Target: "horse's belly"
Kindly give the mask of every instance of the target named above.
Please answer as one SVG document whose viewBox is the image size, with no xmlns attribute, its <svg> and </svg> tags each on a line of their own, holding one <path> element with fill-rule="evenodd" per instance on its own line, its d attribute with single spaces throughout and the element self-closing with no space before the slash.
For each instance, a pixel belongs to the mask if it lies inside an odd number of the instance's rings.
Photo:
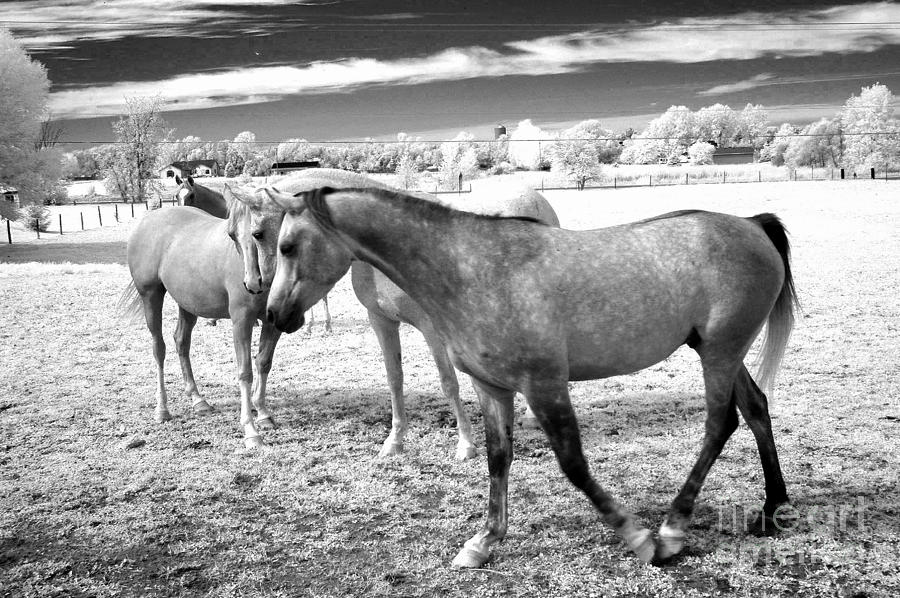
<svg viewBox="0 0 900 598">
<path fill-rule="evenodd" d="M 649 367 L 667 358 L 682 344 L 687 336 L 671 331 L 656 331 L 656 334 L 629 336 L 629 335 L 592 338 L 570 339 L 568 350 L 570 380 L 591 380 L 632 373 Z"/>
<path fill-rule="evenodd" d="M 178 278 L 163 281 L 168 293 L 179 306 L 189 312 L 200 317 L 220 319 L 230 317 L 229 310 L 229 299 L 226 290 L 219 285 L 209 284 L 201 278 L 182 279 Z"/>
</svg>

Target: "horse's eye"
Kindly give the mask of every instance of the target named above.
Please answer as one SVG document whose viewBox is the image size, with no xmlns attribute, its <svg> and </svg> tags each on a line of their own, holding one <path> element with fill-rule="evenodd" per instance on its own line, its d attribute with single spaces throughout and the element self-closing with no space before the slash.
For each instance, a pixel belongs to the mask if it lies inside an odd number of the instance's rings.
<svg viewBox="0 0 900 598">
<path fill-rule="evenodd" d="M 280 253 L 285 256 L 291 256 L 295 251 L 295 245 L 291 243 L 284 243 L 279 248 Z"/>
<path fill-rule="evenodd" d="M 264 236 L 264 231 L 256 231 L 252 233 L 252 237 L 257 240 L 262 240 Z"/>
</svg>

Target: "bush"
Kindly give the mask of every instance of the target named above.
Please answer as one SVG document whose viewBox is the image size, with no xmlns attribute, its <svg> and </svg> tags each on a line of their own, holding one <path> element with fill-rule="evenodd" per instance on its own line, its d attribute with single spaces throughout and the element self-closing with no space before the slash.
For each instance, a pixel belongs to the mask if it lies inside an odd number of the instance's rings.
<svg viewBox="0 0 900 598">
<path fill-rule="evenodd" d="M 44 199 L 44 205 L 65 205 L 68 201 L 68 194 L 64 186 L 60 185 L 56 185 L 49 189 Z"/>
<path fill-rule="evenodd" d="M 44 231 L 48 230 L 51 223 L 51 215 L 48 209 L 42 205 L 35 204 L 31 204 L 21 210 L 21 219 L 25 227 L 30 230 L 35 231 L 39 230 Z"/>
</svg>

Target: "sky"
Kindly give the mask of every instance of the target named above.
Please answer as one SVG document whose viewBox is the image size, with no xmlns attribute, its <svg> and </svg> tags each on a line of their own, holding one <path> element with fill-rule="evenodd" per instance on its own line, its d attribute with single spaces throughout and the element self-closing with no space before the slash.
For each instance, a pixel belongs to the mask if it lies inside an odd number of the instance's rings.
<svg viewBox="0 0 900 598">
<path fill-rule="evenodd" d="M 453 138 L 461 130 L 486 140 L 497 123 L 512 129 L 523 118 L 551 131 L 594 117 L 610 130 L 640 129 L 674 104 L 694 110 L 720 102 L 739 110 L 749 103 L 766 106 L 773 124 L 807 122 L 837 113 L 843 103 L 863 87 L 881 82 L 900 95 L 900 3 L 884 2 L 677 0 L 544 1 L 522 0 L 309 0 L 298 2 L 267 0 L 0 0 L 0 27 L 9 28 L 33 58 L 45 64 L 51 83 L 50 110 L 63 129 L 63 142 L 88 146 L 112 140 L 111 122 L 124 111 L 125 98 L 160 94 L 166 120 L 179 138 L 192 134 L 206 141 L 233 139 L 240 131 L 253 131 L 258 141 L 392 139 L 400 132 L 432 140 Z"/>
</svg>

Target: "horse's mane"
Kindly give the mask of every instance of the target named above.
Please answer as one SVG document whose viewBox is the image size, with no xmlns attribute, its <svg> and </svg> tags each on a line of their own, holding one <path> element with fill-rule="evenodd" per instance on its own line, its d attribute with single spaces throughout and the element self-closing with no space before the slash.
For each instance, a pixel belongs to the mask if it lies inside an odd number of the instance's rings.
<svg viewBox="0 0 900 598">
<path fill-rule="evenodd" d="M 330 212 L 324 199 L 329 195 L 338 192 L 363 193 L 374 197 L 380 201 L 404 204 L 423 216 L 434 214 L 456 220 L 511 220 L 528 222 L 547 226 L 541 220 L 527 216 L 509 216 L 497 214 L 479 214 L 460 210 L 420 197 L 392 190 L 379 188 L 348 188 L 336 189 L 329 187 L 323 187 L 312 191 L 299 193 L 296 196 L 303 196 L 305 205 L 317 223 L 327 230 L 335 231 L 335 226 Z"/>
<path fill-rule="evenodd" d="M 245 203 L 233 197 L 230 200 L 226 198 L 227 214 L 227 228 L 228 234 L 234 237 L 242 220 L 249 212 L 249 206 Z"/>
</svg>

